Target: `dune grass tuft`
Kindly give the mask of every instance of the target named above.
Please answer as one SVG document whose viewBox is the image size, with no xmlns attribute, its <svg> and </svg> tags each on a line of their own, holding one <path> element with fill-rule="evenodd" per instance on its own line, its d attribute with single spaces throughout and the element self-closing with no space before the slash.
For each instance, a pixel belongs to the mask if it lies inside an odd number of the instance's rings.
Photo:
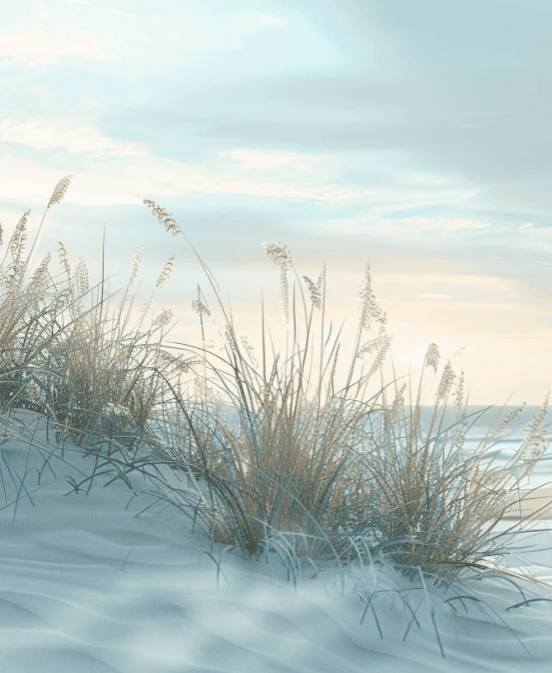
<svg viewBox="0 0 552 673">
<path fill-rule="evenodd" d="M 136 446 L 147 431 L 148 423 L 170 394 L 159 373 L 168 374 L 175 386 L 187 368 L 182 358 L 176 358 L 160 347 L 173 314 L 165 309 L 152 320 L 150 328 L 144 330 L 144 323 L 156 293 L 169 277 L 174 257 L 169 259 L 159 276 L 155 288 L 141 309 L 141 318 L 133 328 L 128 328 L 134 298 L 130 294 L 139 266 L 141 251 L 136 254 L 130 278 L 119 306 L 110 315 L 108 304 L 113 295 L 105 297 L 105 238 L 101 281 L 91 289 L 86 263 L 81 258 L 72 272 L 65 246 L 60 241 L 58 253 L 62 272 L 55 280 L 48 273 L 50 253 L 40 264 L 28 282 L 24 276 L 33 247 L 25 260 L 26 223 L 30 211 L 26 211 L 15 229 L 0 269 L 0 283 L 4 291 L 0 308 L 0 401 L 5 411 L 15 408 L 26 408 L 44 413 L 53 420 L 58 430 L 58 439 L 69 435 L 77 446 L 97 447 L 109 440 L 121 442 L 128 448 Z M 69 175 L 57 184 L 47 207 L 60 203 L 70 184 Z M 5 263 L 9 252 L 12 260 Z M 44 222 L 43 216 L 37 236 Z M 91 306 L 83 307 L 86 300 Z"/>
<path fill-rule="evenodd" d="M 239 419 L 239 430 L 231 431 L 211 414 L 190 414 L 181 403 L 188 433 L 182 457 L 205 482 L 210 501 L 203 513 L 211 537 L 221 543 L 238 546 L 249 556 L 277 542 L 289 557 L 302 554 L 312 559 L 323 556 L 323 549 L 338 559 L 353 549 L 352 540 L 363 537 L 375 557 L 390 563 L 408 577 L 417 577 L 420 570 L 446 583 L 471 571 L 487 569 L 484 559 L 500 557 L 506 533 L 494 531 L 509 506 L 511 491 L 517 487 L 520 463 L 530 471 L 547 446 L 541 424 L 547 409 L 547 398 L 517 456 L 505 466 L 495 468 L 487 455 L 492 431 L 475 452 L 466 452 L 464 445 L 470 426 L 466 403 L 462 404 L 464 380 L 456 376 L 448 360 L 437 384 L 432 416 L 428 428 L 421 428 L 423 372 L 415 402 L 404 403 L 405 383 L 399 390 L 396 378 L 367 397 L 366 388 L 373 374 L 381 372 L 392 338 L 386 333 L 386 316 L 377 303 L 371 287 L 370 266 L 366 267 L 358 331 L 345 388 L 336 392 L 333 378 L 339 350 L 339 334 L 325 357 L 325 269 L 316 285 L 305 277 L 312 299 L 308 309 L 300 286 L 306 329 L 304 345 L 299 345 L 295 285 L 293 291 L 293 344 L 283 363 L 274 351 L 271 364 L 267 359 L 264 308 L 262 304 L 262 366 L 256 366 L 248 349 L 242 347 L 207 266 L 192 246 L 210 281 L 226 321 L 226 360 L 201 349 L 215 381 Z M 293 268 L 290 251 L 279 244 L 264 244 L 266 254 L 280 266 L 282 297 L 288 320 L 289 288 L 286 273 Z M 320 355 L 316 385 L 310 397 L 311 370 L 307 371 L 307 361 L 313 362 L 313 310 L 320 311 Z M 440 357 L 437 344 L 430 344 L 423 364 L 437 373 Z M 355 372 L 357 361 L 367 354 L 372 355 L 367 374 Z M 454 381 L 456 386 L 452 420 L 444 425 Z M 172 221 L 171 215 L 152 202 L 145 202 Z M 361 347 L 363 331 L 373 332 Z M 188 453 L 190 433 L 193 438 L 192 456 Z"/>
</svg>

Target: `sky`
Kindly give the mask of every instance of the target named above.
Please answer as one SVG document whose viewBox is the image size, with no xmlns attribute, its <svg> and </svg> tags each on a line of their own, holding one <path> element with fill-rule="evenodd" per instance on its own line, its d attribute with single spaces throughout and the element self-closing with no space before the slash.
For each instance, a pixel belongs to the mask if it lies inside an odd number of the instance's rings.
<svg viewBox="0 0 552 673">
<path fill-rule="evenodd" d="M 286 245 L 298 275 L 317 280 L 325 261 L 327 273 L 327 325 L 332 319 L 335 333 L 344 320 L 340 351 L 344 368 L 349 365 L 359 320 L 364 270 L 369 262 L 374 294 L 385 312 L 397 374 L 412 374 L 414 384 L 429 343 L 439 345 L 442 366 L 449 358 L 456 374 L 463 370 L 471 404 L 541 404 L 552 383 L 552 125 L 552 7 L 547 0 L 416 0 L 69 0 L 23 1 L 4 7 L 0 36 L 0 215 L 5 246 L 22 214 L 29 208 L 28 237 L 32 241 L 56 184 L 67 175 L 74 176 L 62 202 L 49 209 L 31 262 L 35 267 L 49 250 L 54 256 L 50 271 L 59 273 L 58 240 L 64 243 L 73 267 L 82 256 L 95 283 L 100 279 L 103 230 L 106 236 L 106 268 L 113 290 L 126 286 L 138 246 L 144 246 L 139 295 L 147 298 L 167 260 L 175 254 L 171 276 L 159 291 L 154 309 L 171 308 L 176 323 L 168 339 L 201 344 L 198 316 L 190 308 L 199 284 L 219 328 L 222 320 L 205 274 L 183 236 L 172 236 L 142 202 L 148 198 L 168 210 L 217 278 L 226 307 L 231 305 L 237 331 L 259 354 L 262 295 L 277 350 L 283 351 L 284 317 L 278 266 L 263 252 L 263 242 Z"/>
</svg>

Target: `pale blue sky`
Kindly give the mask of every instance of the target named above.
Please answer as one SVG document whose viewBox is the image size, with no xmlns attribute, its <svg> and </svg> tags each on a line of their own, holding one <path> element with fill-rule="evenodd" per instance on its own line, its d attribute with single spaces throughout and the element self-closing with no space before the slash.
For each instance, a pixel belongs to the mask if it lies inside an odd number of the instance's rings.
<svg viewBox="0 0 552 673">
<path fill-rule="evenodd" d="M 83 255 L 94 279 L 98 278 L 102 231 L 106 225 L 108 272 L 117 272 L 116 287 L 126 284 L 137 246 L 145 245 L 141 291 L 146 297 L 169 255 L 176 254 L 173 275 L 159 296 L 159 307 L 170 306 L 181 319 L 172 336 L 198 335 L 197 318 L 189 308 L 198 281 L 209 299 L 208 284 L 183 239 L 166 233 L 141 200 L 150 198 L 169 210 L 212 269 L 234 309 L 239 334 L 258 344 L 261 286 L 273 315 L 283 321 L 279 292 L 279 270 L 263 252 L 261 242 L 282 242 L 291 250 L 297 273 L 315 279 L 327 261 L 329 316 L 355 334 L 365 262 L 370 261 L 374 290 L 387 314 L 395 361 L 402 374 L 420 363 L 430 342 L 437 341 L 444 359 L 465 348 L 454 360 L 455 371 L 465 370 L 472 403 L 503 403 L 515 389 L 511 403 L 540 404 L 552 382 L 552 125 L 552 5 L 546 0 L 472 0 L 454 3 L 440 0 L 172 0 L 52 0 L 46 3 L 23 0 L 4 8 L 0 36 L 0 215 L 5 243 L 23 212 L 30 207 L 29 238 L 35 232 L 54 187 L 67 174 L 75 175 L 63 203 L 49 210 L 35 260 L 64 243 L 73 262 Z M 341 345 L 346 362 L 351 350 L 350 336 Z"/>
</svg>

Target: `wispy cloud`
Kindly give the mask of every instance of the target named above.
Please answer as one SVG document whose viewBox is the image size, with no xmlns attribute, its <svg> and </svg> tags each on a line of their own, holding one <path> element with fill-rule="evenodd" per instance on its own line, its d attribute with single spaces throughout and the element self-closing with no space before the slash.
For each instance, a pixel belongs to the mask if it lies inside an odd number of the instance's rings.
<svg viewBox="0 0 552 673">
<path fill-rule="evenodd" d="M 34 25 L 12 33 L 5 32 L 0 34 L 0 65 L 6 66 L 11 63 L 23 63 L 29 66 L 46 66 L 68 57 L 81 57 L 105 61 L 114 60 L 112 43 L 87 31 L 74 29 L 69 26 L 65 28 L 48 28 L 38 25 Z"/>
<path fill-rule="evenodd" d="M 387 199 L 389 189 L 371 189 L 367 199 L 370 203 L 372 214 L 334 219 L 329 219 L 324 222 L 324 228 L 326 232 L 330 232 L 354 235 L 369 234 L 402 241 L 413 240 L 421 240 L 430 234 L 441 234 L 445 239 L 457 232 L 488 229 L 491 225 L 485 222 L 454 217 L 399 217 L 392 219 L 385 217 L 378 217 L 378 213 L 383 213 L 390 210 L 399 211 L 403 209 L 433 205 L 436 196 L 434 191 L 420 189 L 415 193 L 411 190 L 398 187 L 392 197 L 393 205 L 392 209 Z M 452 201 L 458 196 L 458 190 L 447 190 L 446 194 L 441 192 L 441 202 Z"/>
<path fill-rule="evenodd" d="M 415 217 L 413 218 L 405 218 L 403 222 L 428 229 L 435 229 L 444 232 L 451 232 L 465 230 L 484 229 L 490 227 L 489 223 L 467 219 L 454 217 L 449 218 L 441 217 L 432 218 L 428 217 Z"/>
<path fill-rule="evenodd" d="M 243 18 L 246 23 L 263 27 L 286 27 L 289 23 L 288 19 L 284 17 L 276 15 L 257 12 L 243 12 Z"/>
<path fill-rule="evenodd" d="M 217 154 L 222 158 L 234 160 L 242 165 L 244 169 L 249 170 L 268 171 L 283 168 L 290 168 L 302 171 L 311 172 L 313 169 L 304 161 L 308 159 L 307 155 L 303 155 L 295 153 L 282 151 L 259 151 L 243 149 L 242 150 L 224 151 Z"/>
<path fill-rule="evenodd" d="M 532 235 L 542 233 L 552 234 L 552 226 L 548 225 L 549 226 L 538 226 L 533 222 L 526 222 L 518 228 L 524 232 Z"/>
<path fill-rule="evenodd" d="M 23 122 L 13 119 L 8 119 L 0 122 L 0 141 L 7 143 L 15 143 L 38 149 L 46 149 L 63 148 L 72 153 L 81 153 L 94 158 L 137 156 L 146 156 L 146 152 L 142 150 L 134 143 L 123 143 L 112 140 L 104 136 L 94 127 L 77 125 L 66 122 L 50 123 L 36 119 Z"/>
<path fill-rule="evenodd" d="M 122 146 L 103 138 L 98 138 L 92 133 L 49 140 L 57 147 L 64 146 L 62 140 L 75 150 L 94 158 L 109 157 L 109 161 L 86 161 L 84 167 L 77 171 L 65 201 L 81 205 L 107 205 L 140 204 L 143 198 L 182 197 L 197 194 L 213 194 L 264 197 L 273 199 L 322 203 L 333 203 L 358 197 L 359 192 L 319 181 L 316 186 L 302 185 L 299 180 L 284 180 L 264 175 L 262 179 L 239 174 L 219 165 L 213 166 L 208 162 L 198 165 L 190 164 L 148 154 L 138 148 Z M 7 177 L 3 181 L 2 190 L 13 199 L 24 198 L 25 202 L 43 201 L 52 183 L 53 170 L 40 167 L 29 159 L 4 155 L 0 159 L 0 172 Z M 46 136 L 38 136 L 33 147 L 48 142 Z M 60 180 L 58 170 L 54 181 Z M 31 174 L 33 187 L 29 189 Z"/>
<path fill-rule="evenodd" d="M 451 295 L 437 294 L 422 294 L 417 296 L 421 297 L 419 298 L 430 299 L 434 299 L 438 300 L 447 299 L 453 299 L 455 298 Z"/>
</svg>

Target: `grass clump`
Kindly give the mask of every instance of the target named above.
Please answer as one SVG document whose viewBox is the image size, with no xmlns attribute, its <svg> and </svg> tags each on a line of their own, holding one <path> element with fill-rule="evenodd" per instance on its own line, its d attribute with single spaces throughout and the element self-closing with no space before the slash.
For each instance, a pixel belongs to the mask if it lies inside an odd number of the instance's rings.
<svg viewBox="0 0 552 673">
<path fill-rule="evenodd" d="M 241 343 L 213 285 L 226 319 L 226 358 L 208 358 L 206 349 L 195 349 L 203 352 L 205 369 L 209 368 L 208 382 L 220 390 L 236 412 L 239 427 L 232 431 L 213 414 L 206 398 L 191 414 L 180 400 L 187 440 L 192 434 L 192 446 L 182 440 L 182 460 L 188 463 L 192 474 L 205 480 L 211 501 L 209 508 L 198 511 L 198 516 L 207 524 L 210 536 L 217 542 L 238 546 L 249 557 L 268 547 L 269 540 L 281 539 L 284 554 L 320 556 L 339 524 L 335 515 L 349 480 L 345 468 L 359 461 L 359 457 L 351 458 L 354 448 L 364 442 L 366 419 L 377 408 L 379 393 L 362 406 L 356 402 L 376 368 L 359 381 L 352 383 L 353 369 L 344 391 L 335 392 L 333 379 L 338 356 L 336 343 L 325 363 L 323 351 L 318 362 L 319 380 L 313 396 L 309 399 L 310 373 L 306 371 L 315 308 L 321 315 L 321 338 L 325 331 L 325 293 L 321 288 L 326 276 L 324 270 L 316 284 L 306 278 L 311 292 L 311 304 L 308 310 L 302 294 L 303 307 L 307 325 L 305 349 L 301 349 L 296 341 L 282 363 L 274 351 L 272 363 L 268 363 L 263 305 L 263 342 L 262 365 L 256 369 L 251 351 Z M 283 294 L 287 300 L 285 270 L 291 266 L 289 254 L 282 246 L 267 243 L 265 252 L 281 265 Z M 378 339 L 380 358 L 386 346 L 385 337 Z M 296 326 L 296 297 L 293 293 L 293 315 Z M 161 219 L 170 217 L 163 211 L 153 209 Z M 324 388 L 324 378 L 330 369 L 329 384 Z M 367 312 L 363 322 L 367 325 L 369 317 Z M 377 317 L 384 322 L 383 313 Z"/>
<path fill-rule="evenodd" d="M 154 290 L 142 308 L 138 325 L 128 328 L 134 297 L 129 295 L 138 272 L 142 250 L 138 251 L 121 303 L 110 314 L 109 301 L 113 295 L 106 297 L 105 256 L 105 234 L 102 259 L 102 276 L 99 283 L 91 289 L 85 262 L 81 258 L 73 272 L 64 245 L 59 243 L 59 260 L 64 272 L 54 280 L 47 271 L 52 255 L 47 255 L 29 280 L 24 277 L 37 239 L 25 259 L 26 223 L 30 211 L 26 211 L 15 229 L 0 269 L 0 285 L 3 291 L 0 307 L 0 399 L 4 413 L 19 408 L 38 411 L 54 421 L 59 442 L 68 435 L 77 446 L 86 445 L 89 450 L 96 450 L 107 442 L 122 445 L 128 449 L 135 448 L 149 434 L 148 425 L 171 394 L 162 377 L 167 375 L 178 389 L 182 373 L 187 371 L 187 363 L 181 358 L 176 358 L 160 347 L 173 314 L 165 309 L 153 319 L 149 329 L 144 329 L 144 323 L 156 293 L 169 277 L 174 258 L 170 258 L 160 274 Z M 69 186 L 71 175 L 57 184 L 47 208 L 60 202 Z M 37 235 L 45 222 L 43 217 Z M 12 261 L 5 262 L 10 252 Z"/>
<path fill-rule="evenodd" d="M 383 364 L 392 341 L 386 330 L 386 316 L 377 303 L 371 287 L 370 269 L 366 267 L 358 332 L 345 387 L 336 391 L 334 377 L 339 351 L 338 335 L 326 357 L 325 275 L 325 267 L 316 283 L 304 276 L 311 295 L 308 309 L 300 286 L 306 328 L 304 344 L 300 345 L 295 283 L 292 294 L 293 341 L 283 360 L 273 351 L 272 363 L 267 359 L 264 307 L 262 303 L 262 364 L 257 364 L 248 345 L 237 337 L 231 314 L 226 312 L 209 269 L 194 249 L 215 293 L 226 320 L 226 359 L 208 353 L 206 349 L 181 344 L 177 347 L 202 352 L 209 379 L 234 409 L 239 424 L 232 430 L 209 411 L 190 413 L 180 399 L 186 441 L 182 440 L 181 459 L 205 485 L 194 515 L 204 521 L 210 538 L 223 544 L 237 546 L 249 557 L 271 548 L 291 565 L 300 556 L 312 563 L 328 558 L 352 560 L 364 547 L 365 561 L 390 565 L 410 580 L 425 576 L 444 586 L 475 572 L 487 572 L 490 563 L 503 556 L 507 541 L 529 521 L 520 521 L 509 531 L 495 530 L 510 505 L 512 492 L 519 486 L 519 465 L 532 467 L 547 447 L 541 424 L 546 412 L 548 397 L 530 431 L 524 447 L 509 464 L 497 467 L 490 458 L 492 431 L 474 452 L 463 447 L 471 424 L 463 398 L 463 375 L 458 379 L 448 361 L 439 379 L 429 426 L 421 426 L 423 372 L 415 402 L 405 403 L 406 383 L 399 388 L 396 376 L 387 386 L 383 382 Z M 293 267 L 290 252 L 279 244 L 264 244 L 266 254 L 280 266 L 282 297 L 289 327 L 289 293 L 287 273 Z M 175 235 L 182 232 L 169 213 L 152 202 L 144 202 Z M 431 343 L 423 365 L 437 372 L 439 361 L 438 347 Z M 445 423 L 454 381 L 457 380 L 452 419 Z M 311 395 L 310 386 L 313 360 L 317 359 L 317 379 Z M 315 309 L 320 315 L 319 340 L 313 336 Z M 368 394 L 368 384 L 378 372 L 380 384 Z M 366 354 L 372 357 L 356 374 L 356 365 Z M 362 346 L 363 332 L 372 332 Z M 534 449 L 527 464 L 527 447 Z"/>
<path fill-rule="evenodd" d="M 153 295 L 142 309 L 142 317 L 134 328 L 128 329 L 131 305 L 128 294 L 136 275 L 141 254 L 136 255 L 131 276 L 121 303 L 109 317 L 106 299 L 102 296 L 85 311 L 80 300 L 89 292 L 87 271 L 84 262 L 79 262 L 72 279 L 65 251 L 61 244 L 61 258 L 65 265 L 68 282 L 78 296 L 68 305 L 68 324 L 63 331 L 63 337 L 51 351 L 44 367 L 49 376 L 49 386 L 43 386 L 48 410 L 59 427 L 64 427 L 74 443 L 79 447 L 91 437 L 110 438 L 132 449 L 144 434 L 155 410 L 166 402 L 168 389 L 157 371 L 165 373 L 175 366 L 175 360 L 161 349 L 163 330 L 171 320 L 171 311 L 163 311 L 154 319 L 148 331 L 141 329 Z M 167 263 L 157 283 L 156 289 L 161 287 L 171 268 Z M 103 293 L 103 279 L 100 287 Z"/>
<path fill-rule="evenodd" d="M 525 474 L 529 473 L 546 449 L 547 443 L 539 444 L 539 453 L 534 453 L 529 464 L 524 461 L 524 452 L 520 451 L 506 465 L 494 466 L 489 451 L 494 434 L 490 431 L 476 449 L 467 452 L 464 445 L 469 430 L 490 407 L 472 415 L 475 419 L 468 424 L 467 403 L 462 404 L 463 374 L 458 381 L 455 400 L 452 409 L 446 404 L 456 377 L 448 361 L 440 378 L 428 429 L 422 429 L 421 417 L 420 388 L 415 405 L 405 408 L 402 389 L 390 405 L 384 404 L 382 412 L 370 429 L 370 454 L 363 462 L 364 473 L 372 488 L 365 515 L 373 542 L 372 553 L 385 559 L 412 579 L 421 570 L 444 581 L 456 579 L 475 569 L 483 569 L 485 560 L 502 556 L 507 533 L 494 531 L 511 504 L 512 494 L 519 485 L 518 468 L 523 465 Z M 533 445 L 537 436 L 543 439 L 541 427 L 548 401 L 548 395 L 525 441 L 526 446 Z M 437 368 L 439 354 L 436 344 L 431 344 L 425 357 L 425 366 Z M 357 497 L 353 509 L 359 507 L 363 499 Z M 507 423 L 498 430 L 505 430 Z"/>
</svg>

